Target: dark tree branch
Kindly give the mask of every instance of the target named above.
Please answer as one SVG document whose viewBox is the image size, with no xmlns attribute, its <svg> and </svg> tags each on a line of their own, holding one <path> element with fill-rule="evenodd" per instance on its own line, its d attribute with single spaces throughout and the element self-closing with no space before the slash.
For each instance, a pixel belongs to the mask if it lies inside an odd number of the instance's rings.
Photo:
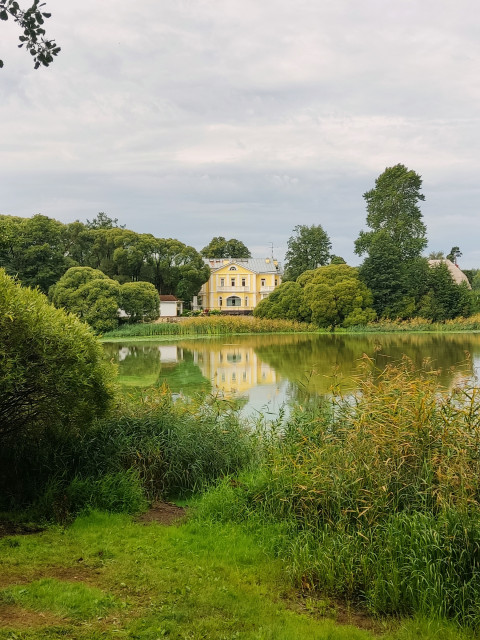
<svg viewBox="0 0 480 640">
<path fill-rule="evenodd" d="M 33 58 L 34 64 L 34 68 L 37 69 L 41 66 L 49 66 L 56 55 L 60 52 L 60 48 L 53 39 L 46 39 L 43 26 L 45 19 L 49 18 L 51 14 L 41 10 L 45 3 L 40 3 L 39 0 L 34 0 L 33 4 L 26 10 L 21 9 L 16 0 L 0 0 L 0 20 L 7 21 L 10 17 L 16 22 L 23 31 L 23 35 L 19 37 L 20 42 L 19 49 L 25 46 Z M 3 61 L 0 59 L 0 68 L 3 67 Z"/>
</svg>

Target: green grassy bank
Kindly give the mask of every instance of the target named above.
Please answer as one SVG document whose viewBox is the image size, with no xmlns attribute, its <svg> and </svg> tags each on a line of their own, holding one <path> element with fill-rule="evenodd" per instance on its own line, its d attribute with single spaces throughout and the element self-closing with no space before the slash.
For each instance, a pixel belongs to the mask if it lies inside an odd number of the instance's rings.
<svg viewBox="0 0 480 640">
<path fill-rule="evenodd" d="M 242 532 L 237 526 L 217 523 L 202 523 L 195 519 L 185 525 L 168 527 L 160 524 L 135 522 L 125 515 L 92 513 L 79 518 L 66 529 L 54 527 L 40 534 L 0 539 L 0 640 L 42 640 L 64 638 L 75 640 L 94 640 L 120 638 L 154 640 L 158 638 L 226 640 L 371 640 L 380 634 L 387 640 L 434 639 L 457 640 L 469 638 L 449 624 L 422 620 L 375 622 L 330 600 L 299 594 L 285 579 L 281 562 L 266 555 L 256 537 Z"/>
<path fill-rule="evenodd" d="M 30 608 L 48 598 L 45 592 L 58 589 L 61 572 L 31 571 L 27 565 L 39 553 L 45 566 L 58 566 L 98 568 L 106 581 L 91 576 L 86 583 L 103 592 L 72 592 L 67 599 L 85 598 L 96 613 L 79 615 L 72 637 L 109 637 L 104 626 L 85 620 L 119 618 L 123 637 L 154 638 L 169 634 L 173 637 L 263 638 L 342 637 L 343 630 L 320 628 L 294 636 L 295 624 L 282 636 L 268 611 L 274 606 L 287 631 L 290 602 L 281 604 L 281 594 L 295 588 L 305 609 L 337 616 L 344 608 L 365 613 L 395 637 L 428 637 L 429 629 L 451 629 L 436 637 L 461 637 L 461 630 L 480 631 L 480 389 L 458 382 L 452 390 L 439 389 L 436 372 L 428 364 L 418 372 L 407 359 L 380 371 L 367 359 L 358 374 L 360 391 L 355 398 L 336 395 L 324 400 L 299 403 L 287 422 L 244 424 L 229 404 L 212 395 L 189 402 L 173 402 L 167 388 L 149 389 L 144 394 L 121 398 L 112 414 L 78 435 L 45 432 L 43 440 L 0 453 L 1 509 L 23 510 L 24 518 L 49 517 L 69 526 L 77 514 L 95 509 L 120 514 L 142 512 L 153 499 L 197 496 L 195 516 L 187 526 L 144 540 L 138 526 L 122 516 L 85 516 L 74 525 L 34 537 L 3 539 L 0 575 L 10 575 L 2 604 Z M 265 593 L 264 613 L 241 602 L 251 585 L 254 594 Z M 214 591 L 201 584 L 207 575 L 232 594 L 225 601 Z M 420 635 L 414 636 L 415 621 L 397 631 L 395 620 L 421 620 L 430 620 Z M 183 571 L 183 585 L 170 593 L 164 583 L 179 578 L 166 573 L 168 567 L 177 574 Z M 249 569 L 238 583 L 230 568 L 243 566 L 238 551 L 242 549 Z M 68 560 L 62 554 L 60 540 L 76 542 Z M 233 626 L 226 612 L 233 605 L 240 607 Z M 66 613 L 53 611 L 51 615 L 76 619 L 66 604 Z M 163 562 L 161 582 L 151 572 Z M 212 616 L 212 631 L 201 625 Z M 121 582 L 131 590 L 124 599 Z M 186 552 L 192 563 L 180 561 Z M 207 556 L 217 572 L 207 568 Z M 193 628 L 192 616 L 202 618 Z"/>
</svg>

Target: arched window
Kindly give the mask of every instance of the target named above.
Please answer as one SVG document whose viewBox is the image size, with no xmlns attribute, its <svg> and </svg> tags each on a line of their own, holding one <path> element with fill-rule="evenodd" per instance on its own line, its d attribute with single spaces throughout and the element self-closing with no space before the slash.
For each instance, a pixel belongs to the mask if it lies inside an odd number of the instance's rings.
<svg viewBox="0 0 480 640">
<path fill-rule="evenodd" d="M 237 269 L 237 267 L 236 266 L 232 266 L 228 269 L 231 271 L 236 271 Z"/>
<path fill-rule="evenodd" d="M 240 297 L 236 296 L 231 296 L 227 298 L 227 307 L 237 307 L 241 306 L 241 301 Z"/>
</svg>

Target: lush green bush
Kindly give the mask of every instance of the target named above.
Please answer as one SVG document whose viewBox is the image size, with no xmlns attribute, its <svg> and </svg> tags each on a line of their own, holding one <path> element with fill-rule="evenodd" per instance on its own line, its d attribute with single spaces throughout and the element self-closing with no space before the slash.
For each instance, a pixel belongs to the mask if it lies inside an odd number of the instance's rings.
<svg viewBox="0 0 480 640">
<path fill-rule="evenodd" d="M 94 418 L 105 412 L 112 398 L 113 392 L 111 367 L 104 362 L 102 348 L 90 330 L 74 316 L 57 309 L 49 304 L 45 296 L 37 291 L 22 287 L 0 269 L 0 440 L 4 442 L 18 442 L 25 438 L 38 439 L 43 431 L 57 429 L 71 432 L 80 430 Z"/>
<path fill-rule="evenodd" d="M 94 418 L 102 416 L 110 406 L 114 393 L 112 367 L 104 361 L 102 348 L 90 329 L 74 316 L 54 308 L 40 292 L 22 287 L 0 269 L 0 493 L 4 496 L 28 493 L 24 476 L 31 466 L 30 454 L 35 457 L 48 446 L 49 440 L 60 434 L 62 438 L 74 438 L 88 427 Z"/>
<path fill-rule="evenodd" d="M 235 473 L 249 464 L 255 454 L 255 436 L 241 424 L 237 413 L 213 397 L 190 404 L 179 401 L 173 401 L 169 389 L 162 387 L 157 390 L 149 390 L 147 394 L 124 399 L 111 416 L 97 423 L 94 430 L 82 437 L 77 455 L 78 474 L 88 477 L 93 477 L 125 470 L 137 472 L 147 496 L 153 498 L 185 494 L 195 490 L 201 490 L 220 476 Z"/>
<path fill-rule="evenodd" d="M 296 282 L 292 281 L 288 281 L 283 283 L 264 299 L 260 301 L 254 311 L 254 316 L 259 318 L 282 319 L 286 319 L 296 321 L 303 321 L 310 322 L 312 313 L 310 309 L 304 300 L 304 293 L 303 288 Z"/>
<path fill-rule="evenodd" d="M 339 326 L 348 327 L 356 325 L 364 325 L 373 320 L 376 314 L 371 307 L 373 299 L 371 293 L 359 278 L 358 270 L 345 264 L 333 264 L 316 269 L 306 271 L 298 277 L 296 282 L 284 282 L 255 308 L 254 316 L 264 318 L 287 318 L 291 320 L 311 322 L 322 328 Z"/>
<path fill-rule="evenodd" d="M 156 319 L 159 313 L 159 296 L 153 284 L 146 282 L 128 282 L 121 285 L 98 270 L 87 267 L 73 267 L 68 270 L 50 290 L 50 296 L 55 306 L 63 308 L 73 313 L 93 327 L 98 334 L 114 330 L 119 326 L 120 309 L 124 310 L 130 323 Z"/>
<path fill-rule="evenodd" d="M 146 282 L 127 282 L 121 285 L 120 294 L 120 305 L 123 310 L 128 316 L 128 322 L 132 323 L 150 321 L 157 319 L 159 315 L 159 295 L 153 284 Z"/>
<path fill-rule="evenodd" d="M 89 267 L 73 267 L 68 270 L 50 290 L 50 296 L 56 307 L 64 309 L 75 314 L 95 329 L 99 333 L 115 329 L 118 325 L 118 313 L 120 298 L 120 285 L 100 271 Z"/>
</svg>

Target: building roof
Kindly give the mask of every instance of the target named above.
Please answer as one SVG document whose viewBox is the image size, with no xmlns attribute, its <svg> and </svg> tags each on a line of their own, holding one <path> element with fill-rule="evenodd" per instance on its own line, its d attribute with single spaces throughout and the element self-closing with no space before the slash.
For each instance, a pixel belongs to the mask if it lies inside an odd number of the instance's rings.
<svg viewBox="0 0 480 640">
<path fill-rule="evenodd" d="M 176 302 L 180 300 L 173 295 L 164 294 L 159 296 L 161 302 Z"/>
<path fill-rule="evenodd" d="M 429 259 L 428 263 L 430 267 L 435 267 L 445 263 L 455 283 L 458 284 L 466 283 L 471 290 L 471 286 L 467 277 L 460 269 L 458 266 L 448 259 Z"/>
<path fill-rule="evenodd" d="M 240 267 L 244 267 L 256 273 L 274 273 L 283 274 L 283 270 L 281 265 L 275 258 L 222 258 L 218 259 L 214 258 L 204 258 L 205 264 L 209 265 L 212 271 L 215 271 L 231 264 L 234 264 Z"/>
</svg>

